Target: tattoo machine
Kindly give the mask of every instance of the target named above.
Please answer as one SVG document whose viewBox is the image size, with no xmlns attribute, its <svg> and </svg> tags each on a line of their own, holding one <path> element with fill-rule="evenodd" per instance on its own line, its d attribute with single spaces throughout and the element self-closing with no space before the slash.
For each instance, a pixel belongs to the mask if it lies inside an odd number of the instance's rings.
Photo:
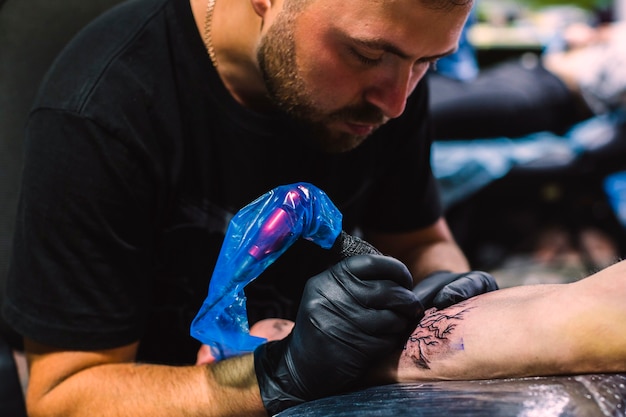
<svg viewBox="0 0 626 417">
<path fill-rule="evenodd" d="M 208 294 L 191 325 L 191 335 L 211 348 L 211 352 L 217 360 L 251 351 L 266 340 L 249 334 L 244 287 L 258 276 L 279 257 L 300 237 L 311 241 L 323 248 L 331 250 L 341 258 L 365 253 L 380 254 L 373 246 L 358 238 L 345 233 L 342 229 L 342 214 L 323 191 L 309 183 L 296 183 L 278 187 L 261 196 L 240 210 L 231 220 L 211 278 Z"/>
</svg>

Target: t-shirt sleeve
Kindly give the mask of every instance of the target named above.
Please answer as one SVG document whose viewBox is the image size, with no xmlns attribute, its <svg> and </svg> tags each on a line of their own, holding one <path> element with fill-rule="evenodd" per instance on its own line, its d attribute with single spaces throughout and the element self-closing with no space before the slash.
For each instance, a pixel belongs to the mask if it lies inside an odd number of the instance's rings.
<svg viewBox="0 0 626 417">
<path fill-rule="evenodd" d="M 129 139 L 115 137 L 90 120 L 71 113 L 52 110 L 38 110 L 32 114 L 27 128 L 23 177 L 4 310 L 5 319 L 20 333 L 41 343 L 72 349 L 104 349 L 130 343 L 140 338 L 150 291 L 149 278 L 153 274 L 152 265 L 156 200 L 154 173 L 140 146 L 133 144 Z"/>
</svg>

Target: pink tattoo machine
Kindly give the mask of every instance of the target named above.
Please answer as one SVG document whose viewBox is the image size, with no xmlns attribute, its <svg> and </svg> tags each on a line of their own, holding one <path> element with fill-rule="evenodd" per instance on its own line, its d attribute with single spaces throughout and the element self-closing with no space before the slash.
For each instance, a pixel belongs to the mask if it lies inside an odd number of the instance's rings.
<svg viewBox="0 0 626 417">
<path fill-rule="evenodd" d="M 342 214 L 323 191 L 309 183 L 297 183 L 278 187 L 261 196 L 239 211 L 230 222 L 210 283 L 208 294 L 191 325 L 191 335 L 211 348 L 212 355 L 218 360 L 252 351 L 266 340 L 249 334 L 244 287 L 256 278 L 300 237 L 311 241 L 323 248 L 333 250 L 342 258 L 363 253 L 380 253 L 365 241 L 342 232 Z"/>
</svg>

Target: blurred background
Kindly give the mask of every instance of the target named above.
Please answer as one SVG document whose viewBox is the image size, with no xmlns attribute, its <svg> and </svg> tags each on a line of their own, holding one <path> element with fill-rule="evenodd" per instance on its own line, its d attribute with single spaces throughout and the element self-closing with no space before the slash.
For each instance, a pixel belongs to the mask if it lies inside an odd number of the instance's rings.
<svg viewBox="0 0 626 417">
<path fill-rule="evenodd" d="M 506 64 L 535 71 L 552 51 L 564 54 L 582 46 L 587 47 L 589 30 L 622 26 L 626 18 L 626 1 L 594 0 L 477 0 L 472 23 L 466 34 L 476 60 L 474 71 L 467 71 L 454 83 L 455 96 L 448 99 L 458 107 L 466 87 L 482 77 L 483 89 L 494 90 L 489 99 L 509 103 L 524 97 L 528 109 L 518 111 L 519 116 L 508 114 L 469 95 L 474 107 L 470 116 L 477 124 L 493 126 L 498 119 L 502 122 L 499 130 L 477 129 L 469 119 L 451 117 L 437 106 L 442 99 L 436 83 L 431 87 L 435 125 L 441 111 L 440 132 L 433 148 L 433 163 L 435 174 L 440 180 L 448 217 L 452 230 L 475 268 L 492 271 L 502 286 L 575 281 L 622 258 L 626 252 L 626 120 L 623 113 L 626 106 L 625 80 L 626 31 L 613 38 L 612 51 L 605 46 L 592 45 L 596 54 L 604 47 L 602 60 L 597 54 L 563 66 L 566 70 L 580 64 L 580 80 L 590 79 L 592 68 L 597 79 L 623 80 L 602 87 L 609 90 L 614 100 L 601 110 L 583 113 L 566 122 L 563 113 L 572 114 L 571 109 L 561 111 L 559 128 L 532 128 L 532 122 L 554 111 L 545 104 L 548 99 L 537 94 L 531 97 L 529 85 L 538 84 L 539 80 L 513 87 L 517 79 L 492 81 L 501 68 L 489 74 L 490 69 Z M 527 130 L 511 129 L 512 125 L 527 126 Z M 456 134 L 449 124 L 459 127 Z"/>
</svg>

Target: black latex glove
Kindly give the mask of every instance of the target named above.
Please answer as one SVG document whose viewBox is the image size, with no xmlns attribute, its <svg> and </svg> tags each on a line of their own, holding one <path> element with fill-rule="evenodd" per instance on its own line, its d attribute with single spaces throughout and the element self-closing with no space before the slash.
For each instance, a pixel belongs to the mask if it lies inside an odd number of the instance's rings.
<svg viewBox="0 0 626 417">
<path fill-rule="evenodd" d="M 497 290 L 498 286 L 493 276 L 486 272 L 482 271 L 473 271 L 462 273 L 454 273 L 447 271 L 438 271 L 429 275 L 414 287 L 413 291 L 424 306 L 426 308 L 436 307 L 438 309 L 442 309 L 480 294 L 492 291 Z"/>
<path fill-rule="evenodd" d="M 403 263 L 393 258 L 380 255 L 359 255 L 344 259 L 329 269 L 310 279 L 306 284 L 293 331 L 286 339 L 260 345 L 254 352 L 255 368 L 263 402 L 268 412 L 274 414 L 300 403 L 355 388 L 360 384 L 370 368 L 378 361 L 401 348 L 418 320 L 423 316 L 424 309 L 411 290 L 411 275 Z"/>
</svg>

